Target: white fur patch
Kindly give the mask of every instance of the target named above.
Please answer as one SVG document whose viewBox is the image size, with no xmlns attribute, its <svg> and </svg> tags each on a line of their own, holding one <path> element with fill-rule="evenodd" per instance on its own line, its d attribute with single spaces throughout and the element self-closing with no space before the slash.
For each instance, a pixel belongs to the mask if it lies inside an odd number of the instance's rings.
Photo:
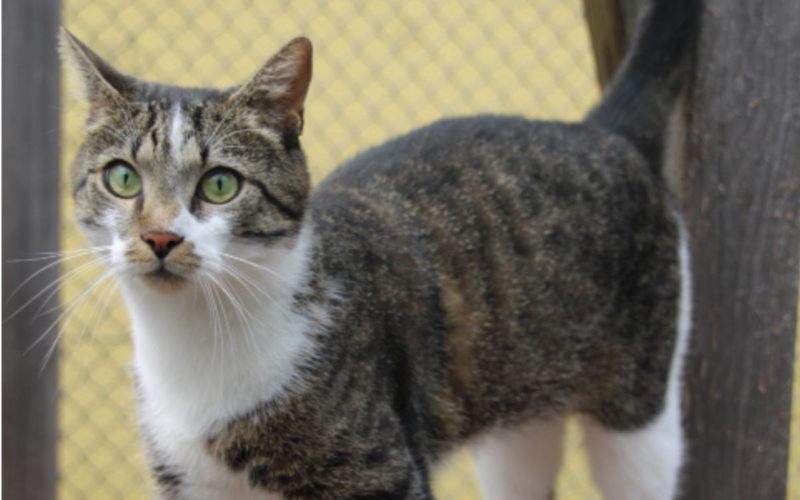
<svg viewBox="0 0 800 500">
<path fill-rule="evenodd" d="M 183 118 L 180 103 L 176 102 L 174 105 L 173 114 L 170 131 L 170 144 L 173 158 L 180 165 L 182 158 L 183 128 Z"/>
<path fill-rule="evenodd" d="M 234 473 L 206 452 L 206 440 L 233 419 L 282 394 L 291 386 L 297 386 L 297 364 L 314 349 L 309 334 L 310 320 L 292 312 L 290 305 L 305 273 L 312 236 L 310 227 L 303 230 L 294 248 L 261 249 L 256 255 L 246 253 L 244 246 L 226 244 L 227 222 L 221 218 L 200 222 L 186 212 L 176 218 L 172 229 L 195 244 L 198 254 L 205 260 L 202 267 L 215 277 L 205 279 L 207 289 L 193 283 L 191 289 L 172 295 L 156 293 L 135 279 L 122 279 L 122 288 L 131 313 L 135 345 L 134 364 L 141 389 L 140 418 L 161 453 L 182 477 L 181 491 L 187 498 L 202 500 L 282 498 L 248 486 L 246 472 Z M 223 267 L 234 270 L 240 278 L 221 278 Z M 214 283 L 213 278 L 226 285 L 227 293 Z M 235 258 L 221 256 L 221 246 Z M 235 307 L 229 295 L 234 296 L 242 309 Z M 235 259 L 246 259 L 253 264 L 248 264 Z"/>
<path fill-rule="evenodd" d="M 202 260 L 203 269 L 213 272 L 219 272 L 222 268 L 222 258 L 221 254 L 230 239 L 230 228 L 227 220 L 222 216 L 216 215 L 202 222 L 195 218 L 186 208 L 182 207 L 170 226 L 170 231 L 184 237 L 186 242 L 191 242 L 194 246 L 194 251 Z"/>
</svg>

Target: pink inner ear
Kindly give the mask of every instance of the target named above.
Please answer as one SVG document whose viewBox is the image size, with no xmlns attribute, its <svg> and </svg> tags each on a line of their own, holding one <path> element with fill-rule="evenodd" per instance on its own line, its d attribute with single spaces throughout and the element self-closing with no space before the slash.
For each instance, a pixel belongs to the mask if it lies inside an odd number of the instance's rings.
<svg viewBox="0 0 800 500">
<path fill-rule="evenodd" d="M 242 89 L 231 96 L 230 100 L 247 103 L 254 107 L 284 114 L 284 128 L 298 134 L 302 131 L 304 103 L 312 77 L 312 44 L 307 38 L 296 38 L 287 44 L 266 62 L 252 79 Z"/>
<path fill-rule="evenodd" d="M 286 53 L 288 66 L 291 70 L 293 74 L 291 78 L 290 87 L 288 94 L 290 107 L 296 112 L 301 123 L 304 103 L 309 88 L 312 75 L 312 57 L 313 49 L 310 41 L 305 38 L 297 38 L 285 46 L 279 53 L 279 55 Z"/>
</svg>

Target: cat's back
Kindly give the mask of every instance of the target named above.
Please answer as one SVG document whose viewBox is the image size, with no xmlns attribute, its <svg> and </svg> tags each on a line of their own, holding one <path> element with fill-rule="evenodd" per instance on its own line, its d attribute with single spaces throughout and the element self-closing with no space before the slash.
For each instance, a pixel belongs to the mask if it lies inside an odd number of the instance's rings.
<svg viewBox="0 0 800 500">
<path fill-rule="evenodd" d="M 677 220 L 666 187 L 631 143 L 602 129 L 580 124 L 535 122 L 513 117 L 484 116 L 440 121 L 383 144 L 350 160 L 329 176 L 312 195 L 310 206 L 326 267 L 360 288 L 364 309 L 383 299 L 384 310 L 401 311 L 381 324 L 400 325 L 392 335 L 419 336 L 428 348 L 410 353 L 443 379 L 436 401 L 469 414 L 455 433 L 467 434 L 493 422 L 499 407 L 519 411 L 521 419 L 533 411 L 549 413 L 604 404 L 605 390 L 598 380 L 610 387 L 627 387 L 631 394 L 614 397 L 623 406 L 635 400 L 643 405 L 625 413 L 606 410 L 618 421 L 645 419 L 653 404 L 644 394 L 661 394 L 663 377 L 648 377 L 648 388 L 636 384 L 643 379 L 633 372 L 611 367 L 647 365 L 666 373 L 674 337 L 675 299 L 679 293 Z M 557 403 L 548 399 L 555 392 L 561 396 Z"/>
<path fill-rule="evenodd" d="M 662 211 L 668 195 L 662 180 L 653 175 L 643 156 L 624 138 L 596 127 L 579 124 L 534 121 L 508 116 L 478 116 L 442 120 L 418 129 L 359 154 L 331 173 L 312 194 L 310 206 L 318 215 L 341 205 L 366 202 L 373 210 L 403 218 L 409 214 L 424 227 L 446 225 L 451 231 L 469 225 L 481 230 L 480 237 L 499 236 L 496 232 L 505 232 L 517 245 L 515 251 L 522 254 L 530 253 L 519 232 L 543 224 L 555 217 L 577 225 L 613 225 L 634 214 L 638 216 L 649 210 Z M 391 223 L 385 220 L 384 229 L 391 231 Z M 345 223 L 343 211 L 336 222 Z"/>
</svg>

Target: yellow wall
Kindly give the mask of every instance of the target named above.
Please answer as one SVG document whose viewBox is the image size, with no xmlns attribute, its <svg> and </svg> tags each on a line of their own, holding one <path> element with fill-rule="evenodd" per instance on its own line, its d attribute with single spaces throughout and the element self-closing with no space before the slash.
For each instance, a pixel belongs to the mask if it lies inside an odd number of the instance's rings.
<svg viewBox="0 0 800 500">
<path fill-rule="evenodd" d="M 790 458 L 788 468 L 788 481 L 787 500 L 800 500 L 800 301 L 798 304 L 798 322 L 796 328 L 793 392 L 792 403 L 791 429 L 790 446 Z"/>
</svg>

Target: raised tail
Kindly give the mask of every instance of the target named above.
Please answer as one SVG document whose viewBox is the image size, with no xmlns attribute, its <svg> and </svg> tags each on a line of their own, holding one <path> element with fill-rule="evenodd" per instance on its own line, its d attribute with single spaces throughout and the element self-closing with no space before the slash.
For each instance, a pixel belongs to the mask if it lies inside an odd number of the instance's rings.
<svg viewBox="0 0 800 500">
<path fill-rule="evenodd" d="M 633 43 L 621 65 L 608 86 L 600 103 L 586 118 L 587 122 L 609 129 L 626 137 L 643 153 L 653 167 L 660 173 L 666 132 L 670 115 L 690 76 L 700 24 L 701 0 L 644 0 L 641 8 Z"/>
</svg>

